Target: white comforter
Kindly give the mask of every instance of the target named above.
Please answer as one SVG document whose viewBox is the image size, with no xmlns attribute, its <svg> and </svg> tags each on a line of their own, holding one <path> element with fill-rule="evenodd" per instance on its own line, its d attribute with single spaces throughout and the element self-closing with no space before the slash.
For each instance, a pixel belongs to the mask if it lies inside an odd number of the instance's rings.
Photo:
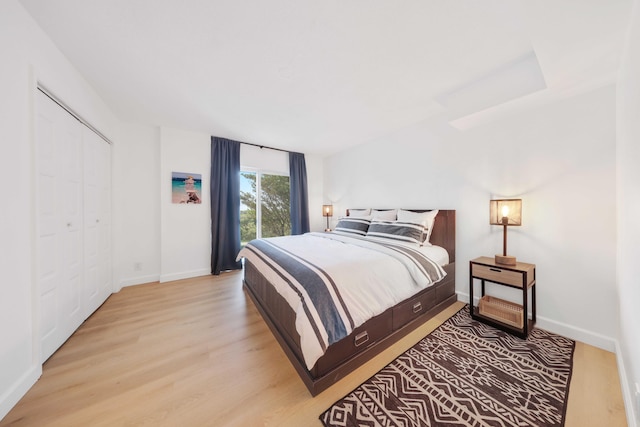
<svg viewBox="0 0 640 427">
<path fill-rule="evenodd" d="M 327 284 L 327 288 L 335 303 L 337 315 L 343 321 L 346 334 L 366 321 L 423 289 L 442 279 L 446 273 L 436 262 L 430 262 L 428 275 L 415 262 L 398 259 L 395 254 L 399 245 L 382 245 L 363 238 L 356 238 L 330 233 L 309 233 L 301 236 L 289 236 L 266 239 L 259 242 L 262 248 L 249 244 L 239 252 L 238 259 L 244 257 L 257 267 L 265 277 L 287 301 L 296 313 L 296 327 L 301 339 L 302 352 L 308 369 L 312 368 L 319 357 L 323 355 L 327 346 L 331 344 L 330 333 L 318 326 L 323 324 L 319 312 L 310 302 L 310 293 L 315 292 L 296 282 L 296 277 L 274 263 L 266 254 L 273 246 L 304 268 L 317 272 Z"/>
</svg>

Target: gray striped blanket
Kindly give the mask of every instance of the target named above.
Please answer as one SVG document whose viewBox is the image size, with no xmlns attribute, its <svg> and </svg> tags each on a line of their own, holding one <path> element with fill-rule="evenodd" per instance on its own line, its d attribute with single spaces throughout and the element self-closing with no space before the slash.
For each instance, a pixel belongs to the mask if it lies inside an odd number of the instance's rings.
<svg viewBox="0 0 640 427">
<path fill-rule="evenodd" d="M 291 236 L 253 240 L 240 251 L 238 259 L 244 257 L 250 260 L 286 299 L 299 316 L 296 322 L 300 335 L 307 365 L 310 369 L 328 346 L 350 334 L 355 328 L 370 318 L 443 278 L 446 274 L 440 266 L 426 256 L 417 248 L 395 243 L 383 243 L 362 237 L 341 235 L 330 233 L 309 233 L 302 236 Z M 307 357 L 305 346 L 311 353 Z"/>
</svg>

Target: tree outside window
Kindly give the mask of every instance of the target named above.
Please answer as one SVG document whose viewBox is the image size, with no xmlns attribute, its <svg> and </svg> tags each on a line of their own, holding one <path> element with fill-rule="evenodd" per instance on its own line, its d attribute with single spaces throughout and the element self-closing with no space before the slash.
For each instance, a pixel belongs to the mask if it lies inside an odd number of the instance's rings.
<svg viewBox="0 0 640 427">
<path fill-rule="evenodd" d="M 285 176 L 255 172 L 241 171 L 241 190 L 240 194 L 241 204 L 240 220 L 241 240 L 243 245 L 254 238 L 273 237 L 291 234 L 290 209 L 289 176 Z"/>
</svg>

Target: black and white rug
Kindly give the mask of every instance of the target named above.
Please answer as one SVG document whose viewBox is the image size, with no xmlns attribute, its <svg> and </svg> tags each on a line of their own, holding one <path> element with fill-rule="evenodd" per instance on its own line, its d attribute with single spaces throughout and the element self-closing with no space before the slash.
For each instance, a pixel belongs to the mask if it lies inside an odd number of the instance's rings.
<svg viewBox="0 0 640 427">
<path fill-rule="evenodd" d="M 466 306 L 426 337 L 328 409 L 319 417 L 325 426 L 558 426 L 564 425 L 569 385 L 572 373 L 574 341 L 537 328 L 532 330 L 526 341 L 471 319 Z"/>
</svg>

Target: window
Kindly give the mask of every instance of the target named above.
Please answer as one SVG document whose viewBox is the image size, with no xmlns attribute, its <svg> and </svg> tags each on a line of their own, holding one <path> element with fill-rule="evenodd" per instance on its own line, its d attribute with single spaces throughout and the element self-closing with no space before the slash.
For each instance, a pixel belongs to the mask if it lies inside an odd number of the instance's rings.
<svg viewBox="0 0 640 427">
<path fill-rule="evenodd" d="M 240 197 L 241 201 L 240 214 L 241 241 L 243 245 L 255 238 L 271 237 L 287 235 L 291 234 L 290 211 L 289 176 L 249 171 L 240 171 Z"/>
</svg>

